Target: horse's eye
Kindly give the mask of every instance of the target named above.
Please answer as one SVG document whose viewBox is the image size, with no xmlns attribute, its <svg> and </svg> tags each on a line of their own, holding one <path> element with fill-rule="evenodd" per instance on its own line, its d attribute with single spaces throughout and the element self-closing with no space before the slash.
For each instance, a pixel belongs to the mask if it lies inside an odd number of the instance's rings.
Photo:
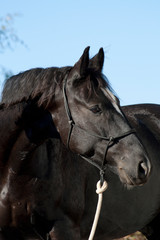
<svg viewBox="0 0 160 240">
<path fill-rule="evenodd" d="M 90 111 L 92 111 L 94 113 L 100 113 L 101 111 L 100 107 L 97 105 L 96 105 L 92 107 L 91 106 Z"/>
</svg>

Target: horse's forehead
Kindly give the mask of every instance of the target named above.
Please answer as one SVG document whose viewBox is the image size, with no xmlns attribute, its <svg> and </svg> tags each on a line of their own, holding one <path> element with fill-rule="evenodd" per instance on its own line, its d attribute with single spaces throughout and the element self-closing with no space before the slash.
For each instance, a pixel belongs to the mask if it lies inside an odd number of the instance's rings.
<svg viewBox="0 0 160 240">
<path fill-rule="evenodd" d="M 117 102 L 117 100 L 113 93 L 108 89 L 106 88 L 101 88 L 101 89 L 104 94 L 106 98 L 107 96 L 107 98 L 111 103 L 116 110 L 116 111 L 122 115 L 123 115 L 123 114 Z"/>
</svg>

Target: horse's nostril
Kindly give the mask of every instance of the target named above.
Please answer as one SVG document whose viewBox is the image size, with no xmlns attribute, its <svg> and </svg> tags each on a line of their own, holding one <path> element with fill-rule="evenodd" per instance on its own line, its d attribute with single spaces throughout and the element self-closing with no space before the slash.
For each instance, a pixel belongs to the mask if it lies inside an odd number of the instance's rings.
<svg viewBox="0 0 160 240">
<path fill-rule="evenodd" d="M 139 176 L 141 179 L 146 177 L 148 173 L 148 168 L 145 162 L 141 162 L 139 165 Z"/>
</svg>

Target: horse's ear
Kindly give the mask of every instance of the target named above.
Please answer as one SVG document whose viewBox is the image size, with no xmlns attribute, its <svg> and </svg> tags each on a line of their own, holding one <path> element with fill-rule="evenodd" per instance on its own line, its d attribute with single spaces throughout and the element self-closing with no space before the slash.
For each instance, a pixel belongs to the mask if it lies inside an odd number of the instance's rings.
<svg viewBox="0 0 160 240">
<path fill-rule="evenodd" d="M 96 71 L 101 72 L 103 67 L 104 59 L 104 53 L 103 48 L 100 48 L 99 52 L 91 59 L 89 63 L 89 67 L 95 70 Z"/>
<path fill-rule="evenodd" d="M 71 74 L 73 78 L 73 79 L 77 79 L 81 78 L 85 76 L 88 68 L 89 60 L 89 51 L 90 47 L 89 47 L 85 48 L 85 49 L 82 55 L 78 61 L 79 62 L 76 62 L 71 72 Z"/>
</svg>

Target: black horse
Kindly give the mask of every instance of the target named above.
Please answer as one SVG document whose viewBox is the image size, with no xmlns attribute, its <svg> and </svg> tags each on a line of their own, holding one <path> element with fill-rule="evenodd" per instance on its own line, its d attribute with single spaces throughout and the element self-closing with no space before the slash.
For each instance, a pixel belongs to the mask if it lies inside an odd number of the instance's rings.
<svg viewBox="0 0 160 240">
<path fill-rule="evenodd" d="M 16 76 L 11 77 L 6 83 L 3 91 L 2 102 L 8 106 L 25 101 L 37 102 L 37 106 L 50 112 L 53 121 L 63 143 L 69 147 L 72 151 L 77 153 L 84 157 L 89 158 L 92 163 L 103 170 L 105 164 L 113 165 L 115 170 L 118 174 L 122 182 L 132 185 L 138 185 L 144 183 L 148 178 L 150 170 L 150 164 L 144 148 L 134 132 L 131 128 L 121 110 L 117 99 L 110 90 L 109 82 L 106 82 L 101 72 L 103 65 L 104 57 L 103 48 L 99 52 L 90 62 L 88 57 L 89 47 L 87 47 L 79 61 L 73 67 L 40 69 L 35 69 L 27 71 Z M 108 156 L 114 154 L 114 159 Z M 121 148 L 123 153 L 116 150 Z M 132 151 L 134 146 L 135 151 Z"/>
<path fill-rule="evenodd" d="M 117 100 L 101 73 L 104 57 L 102 48 L 94 58 L 89 61 L 87 48 L 80 59 L 74 67 L 42 69 L 33 69 L 13 77 L 6 82 L 3 93 L 2 103 L 9 108 L 18 104 L 23 104 L 22 113 L 16 120 L 17 131 L 7 155 L 3 155 L 1 160 L 3 164 L 1 178 L 0 210 L 1 214 L 1 239 L 46 239 L 47 235 L 52 239 L 87 239 L 92 224 L 97 198 L 95 192 L 95 186 L 100 177 L 95 165 L 100 171 L 105 171 L 105 177 L 109 184 L 109 188 L 104 195 L 104 203 L 95 239 L 113 239 L 141 229 L 153 219 L 159 207 L 158 195 L 160 188 L 153 186 L 158 179 L 159 166 L 158 161 L 159 144 L 152 131 L 145 126 L 144 119 L 138 118 L 138 109 L 124 108 L 122 112 Z M 137 131 L 133 131 L 123 112 L 125 113 Z M 146 151 L 153 166 L 153 170 L 149 179 L 150 165 Z M 150 203 L 146 199 L 147 193 L 152 190 L 152 194 L 147 198 L 152 201 L 152 205 L 149 209 Z M 129 190 L 123 185 L 135 186 Z M 83 158 L 90 161 L 94 166 L 88 164 Z M 148 181 L 144 186 L 138 186 Z M 142 143 L 146 147 L 147 151 L 143 148 Z M 4 147 L 5 141 L 1 138 Z M 142 110 L 144 118 L 146 113 Z M 2 126 L 6 127 L 7 122 Z"/>
</svg>

